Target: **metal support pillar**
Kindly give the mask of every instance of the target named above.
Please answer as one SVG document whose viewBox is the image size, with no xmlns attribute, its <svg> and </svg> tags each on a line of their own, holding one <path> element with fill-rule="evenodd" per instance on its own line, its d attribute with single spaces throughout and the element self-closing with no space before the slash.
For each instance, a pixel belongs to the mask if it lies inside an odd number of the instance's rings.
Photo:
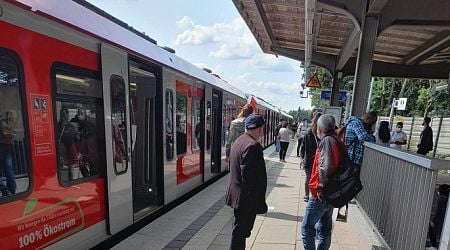
<svg viewBox="0 0 450 250">
<path fill-rule="evenodd" d="M 361 37 L 358 50 L 358 56 L 356 66 L 353 90 L 352 115 L 361 116 L 365 113 L 366 110 L 370 84 L 372 68 L 374 48 L 377 36 L 377 30 L 378 26 L 379 18 L 374 16 L 365 16 L 363 24 L 362 29 Z"/>
<path fill-rule="evenodd" d="M 333 74 L 333 82 L 332 86 L 331 97 L 330 106 L 338 106 L 339 99 L 340 81 L 340 75 L 336 70 Z"/>
</svg>

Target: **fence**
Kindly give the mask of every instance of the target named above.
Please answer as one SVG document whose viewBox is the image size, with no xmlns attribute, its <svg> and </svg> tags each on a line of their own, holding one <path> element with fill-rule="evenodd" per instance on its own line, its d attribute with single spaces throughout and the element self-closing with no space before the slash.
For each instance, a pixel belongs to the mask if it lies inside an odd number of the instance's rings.
<svg viewBox="0 0 450 250">
<path fill-rule="evenodd" d="M 359 204 L 376 227 L 381 235 L 392 249 L 408 250 L 419 249 L 424 249 L 428 230 L 437 174 L 439 169 L 449 169 L 448 162 L 421 156 L 371 143 L 365 143 L 365 149 L 361 173 L 361 178 L 364 188 L 357 198 Z"/>
<path fill-rule="evenodd" d="M 433 117 L 430 125 L 433 131 L 433 141 L 434 145 L 433 150 L 427 155 L 437 158 L 441 159 L 450 158 L 450 117 Z M 404 117 L 396 116 L 393 120 L 393 128 L 395 128 L 396 123 L 400 121 L 404 123 L 403 131 L 407 134 L 408 138 L 408 144 L 403 149 L 413 152 L 417 152 L 417 145 L 420 140 L 420 134 L 423 129 L 422 125 L 423 117 Z M 379 117 L 377 124 L 381 121 L 389 121 L 389 117 Z"/>
</svg>

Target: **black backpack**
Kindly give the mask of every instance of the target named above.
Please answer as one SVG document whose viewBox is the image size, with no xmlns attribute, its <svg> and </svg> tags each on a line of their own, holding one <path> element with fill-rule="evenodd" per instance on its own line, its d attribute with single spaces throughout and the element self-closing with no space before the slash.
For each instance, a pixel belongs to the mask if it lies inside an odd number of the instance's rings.
<svg viewBox="0 0 450 250">
<path fill-rule="evenodd" d="M 344 206 L 356 196 L 363 188 L 363 187 L 359 178 L 355 173 L 355 170 L 352 162 L 349 158 L 346 150 L 342 150 L 342 159 L 341 163 L 333 174 L 329 177 L 329 181 L 323 189 L 323 196 L 326 201 L 335 208 L 339 208 Z M 340 139 L 334 138 L 338 141 Z"/>
</svg>

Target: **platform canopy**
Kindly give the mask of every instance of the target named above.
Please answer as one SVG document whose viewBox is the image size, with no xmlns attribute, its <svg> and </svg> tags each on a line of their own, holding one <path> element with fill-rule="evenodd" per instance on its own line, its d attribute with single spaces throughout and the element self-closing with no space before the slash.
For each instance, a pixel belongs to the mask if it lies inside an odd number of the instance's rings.
<svg viewBox="0 0 450 250">
<path fill-rule="evenodd" d="M 365 20 L 369 17 L 377 17 L 375 42 L 373 53 L 372 76 L 448 79 L 450 69 L 450 1 L 446 0 L 233 0 L 238 11 L 245 21 L 264 52 L 284 56 L 307 63 L 324 67 L 333 72 L 342 72 L 344 76 L 354 74 L 360 42 Z"/>
</svg>

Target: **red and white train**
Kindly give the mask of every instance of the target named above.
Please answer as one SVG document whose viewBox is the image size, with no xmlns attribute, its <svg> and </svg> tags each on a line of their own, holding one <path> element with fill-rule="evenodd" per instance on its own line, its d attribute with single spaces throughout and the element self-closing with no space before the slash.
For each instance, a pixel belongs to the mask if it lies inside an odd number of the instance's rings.
<svg viewBox="0 0 450 250">
<path fill-rule="evenodd" d="M 0 200 L 0 232 L 2 249 L 71 248 L 83 249 L 91 247 L 146 217 L 204 183 L 225 173 L 225 140 L 229 123 L 249 97 L 223 80 L 200 69 L 162 48 L 149 38 L 83 1 L 57 0 L 23 0 L 11 1 L 0 0 L 0 186 L 2 193 Z M 280 118 L 293 118 L 257 98 L 257 111 L 265 116 L 266 132 L 261 142 L 264 147 L 273 143 L 272 131 Z"/>
</svg>

